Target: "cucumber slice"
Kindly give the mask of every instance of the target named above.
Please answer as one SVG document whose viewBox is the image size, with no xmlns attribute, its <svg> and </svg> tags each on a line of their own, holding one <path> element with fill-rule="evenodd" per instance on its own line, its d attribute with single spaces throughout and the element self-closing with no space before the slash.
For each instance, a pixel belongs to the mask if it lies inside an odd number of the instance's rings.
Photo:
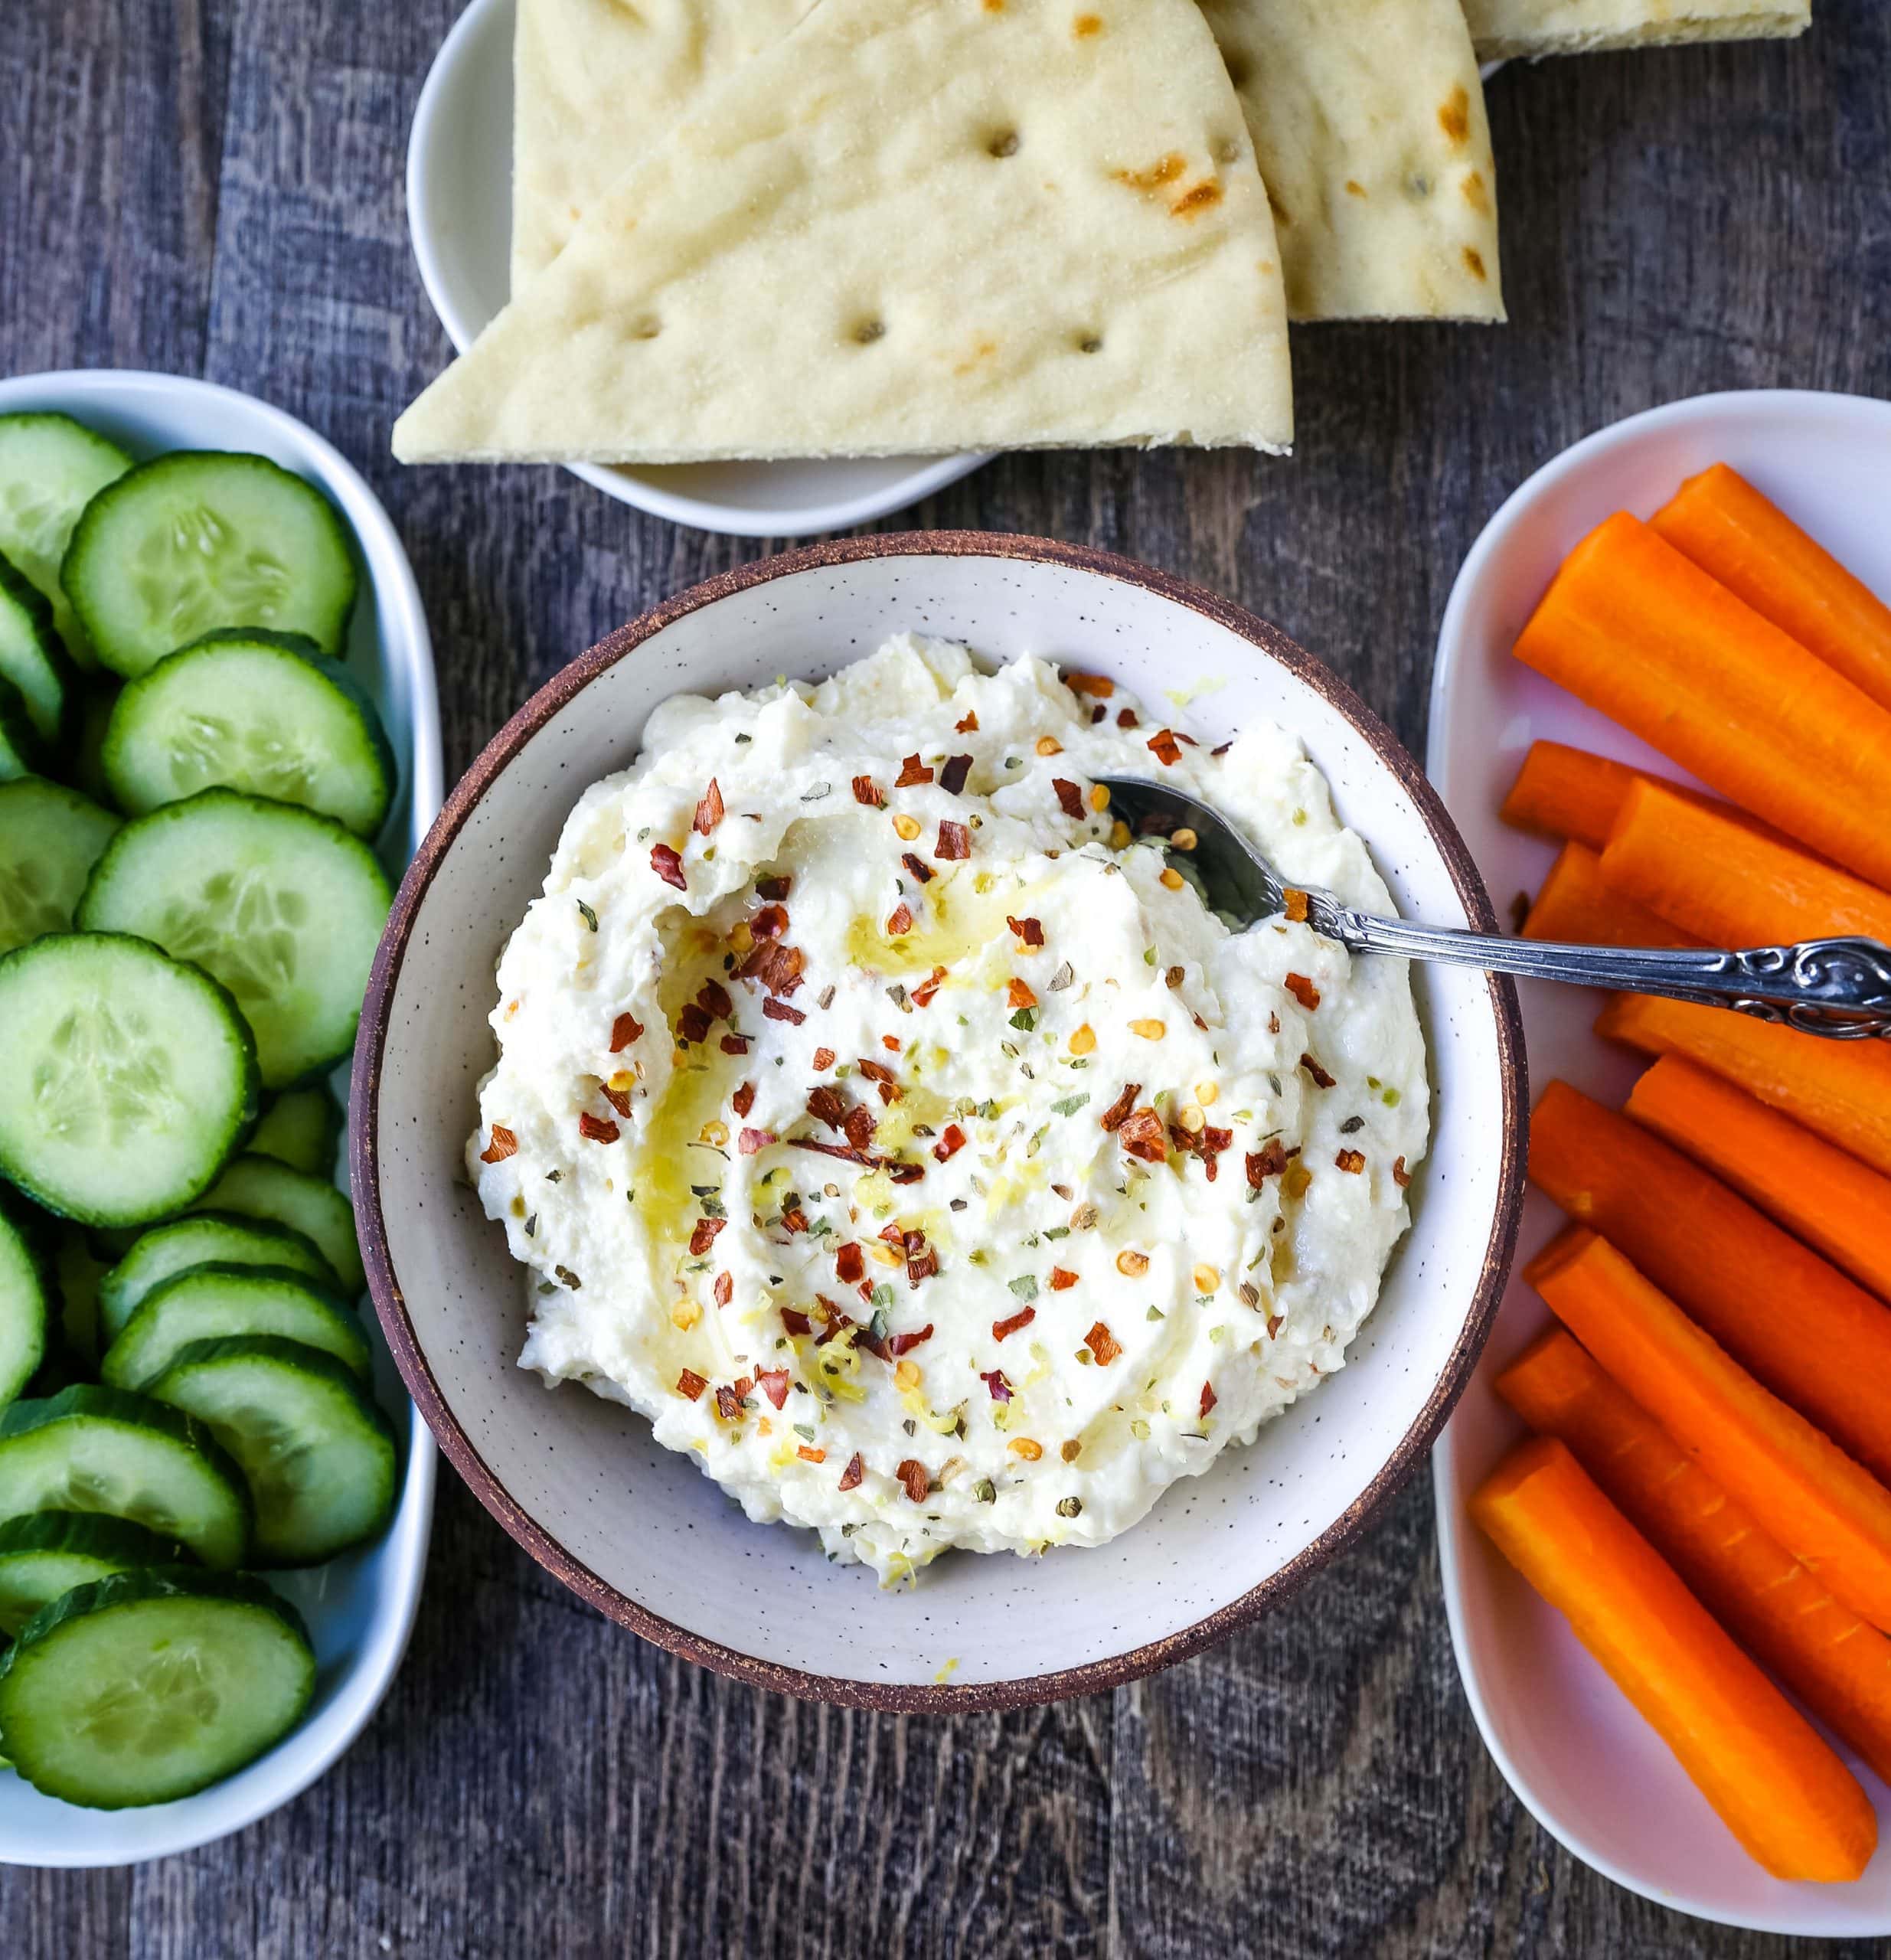
<svg viewBox="0 0 1891 1960">
<path fill-rule="evenodd" d="M 249 1483 L 256 1520 L 251 1562 L 281 1566 L 315 1564 L 380 1532 L 393 1512 L 398 1472 L 392 1426 L 345 1366 L 329 1355 L 292 1340 L 254 1335 L 194 1341 L 182 1348 L 148 1392 L 204 1422 L 240 1466 Z"/>
<path fill-rule="evenodd" d="M 89 643 L 61 586 L 59 573 L 71 534 L 81 513 L 97 492 L 132 468 L 132 459 L 116 445 L 67 416 L 50 412 L 0 416 L 0 550 L 52 605 L 57 629 L 67 650 L 83 667 L 96 665 Z"/>
<path fill-rule="evenodd" d="M 325 1083 L 283 1093 L 268 1105 L 247 1146 L 251 1152 L 276 1158 L 309 1174 L 327 1178 L 333 1174 L 345 1116 L 341 1106 Z"/>
<path fill-rule="evenodd" d="M 82 1512 L 46 1511 L 13 1518 L 0 1525 L 0 1635 L 16 1636 L 34 1614 L 75 1586 L 96 1581 L 118 1571 L 179 1563 L 188 1556 L 178 1543 L 128 1521 Z"/>
<path fill-rule="evenodd" d="M 326 1179 L 298 1171 L 272 1158 L 245 1154 L 234 1159 L 196 1208 L 202 1212 L 233 1213 L 250 1219 L 273 1221 L 301 1233 L 312 1241 L 339 1278 L 341 1294 L 352 1300 L 366 1285 L 352 1207 L 347 1197 Z"/>
<path fill-rule="evenodd" d="M 143 1233 L 98 1286 L 99 1322 L 106 1344 L 114 1341 L 150 1292 L 183 1272 L 204 1265 L 285 1269 L 328 1294 L 340 1295 L 343 1285 L 331 1263 L 304 1233 L 280 1223 L 208 1209 Z M 335 1192 L 345 1211 L 348 1204 Z"/>
<path fill-rule="evenodd" d="M 58 639 L 49 601 L 0 551 L 0 673 L 18 686 L 38 734 L 48 750 L 60 750 L 67 745 L 77 701 L 77 671 Z"/>
<path fill-rule="evenodd" d="M 0 955 L 47 933 L 67 931 L 93 865 L 119 827 L 120 820 L 73 789 L 38 777 L 0 782 Z"/>
<path fill-rule="evenodd" d="M 0 784 L 38 774 L 47 760 L 46 748 L 34 726 L 24 695 L 11 681 L 0 675 Z"/>
<path fill-rule="evenodd" d="M 213 451 L 175 452 L 135 467 L 90 502 L 73 533 L 61 570 L 61 583 L 103 665 L 129 678 L 146 671 L 168 654 L 217 628 L 245 626 L 306 634 L 325 655 L 340 655 L 356 591 L 356 573 L 347 529 L 337 512 L 312 486 L 260 456 Z"/>
<path fill-rule="evenodd" d="M 181 1570 L 127 1571 L 73 1589 L 34 1616 L 0 1666 L 0 1734 L 18 1769 L 39 1791 L 73 1803 L 107 1809 L 175 1801 L 223 1779 L 265 1753 L 298 1724 L 312 1698 L 317 1665 L 305 1627 L 295 1609 L 256 1578 Z"/>
<path fill-rule="evenodd" d="M 49 1301 L 46 1269 L 38 1250 L 11 1218 L 0 1211 L 0 1407 L 17 1396 L 40 1366 L 46 1351 Z"/>
<path fill-rule="evenodd" d="M 391 900 L 387 878 L 367 845 L 331 819 L 224 789 L 210 789 L 126 823 L 96 864 L 76 916 L 84 930 L 133 933 L 203 968 L 230 991 L 254 1033 L 264 1085 L 278 1088 L 331 1065 L 351 1051 L 370 966 Z"/>
<path fill-rule="evenodd" d="M 250 1507 L 242 1473 L 204 1425 L 176 1408 L 146 1396 L 90 1386 L 75 1386 L 47 1399 L 17 1402 L 0 1415 L 0 1519 L 47 1510 L 77 1511 L 122 1517 L 182 1542 L 207 1565 L 226 1569 L 241 1563 L 250 1534 Z"/>
<path fill-rule="evenodd" d="M 257 1106 L 256 1063 L 251 1037 L 228 994 L 201 970 L 173 960 L 144 940 L 113 934 L 74 933 L 45 936 L 0 959 L 0 1171 L 49 1209 L 89 1224 L 136 1224 L 185 1208 L 209 1186 L 253 1123 Z"/>
<path fill-rule="evenodd" d="M 181 1272 L 149 1292 L 106 1354 L 101 1377 L 108 1387 L 141 1388 L 162 1373 L 182 1348 L 192 1342 L 237 1335 L 274 1335 L 302 1343 L 335 1357 L 365 1383 L 370 1377 L 372 1357 L 359 1320 L 339 1298 L 318 1290 L 299 1274 L 285 1269 L 210 1263 Z"/>
<path fill-rule="evenodd" d="M 340 665 L 322 658 L 312 642 L 300 635 L 243 629 L 215 631 L 162 659 L 122 690 L 107 733 L 101 759 L 115 802 L 136 815 L 218 785 L 310 808 L 371 839 L 380 831 L 394 792 L 394 755 L 371 701 Z"/>
</svg>

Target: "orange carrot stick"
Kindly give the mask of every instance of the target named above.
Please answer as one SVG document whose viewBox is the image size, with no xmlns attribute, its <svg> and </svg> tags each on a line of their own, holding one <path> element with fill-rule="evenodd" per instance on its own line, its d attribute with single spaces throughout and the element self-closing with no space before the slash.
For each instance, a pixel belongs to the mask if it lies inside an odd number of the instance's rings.
<svg viewBox="0 0 1891 1960">
<path fill-rule="evenodd" d="M 1876 1818 L 1865 1792 L 1834 1754 L 1608 1500 L 1560 1442 L 1539 1436 L 1515 1449 L 1470 1500 L 1473 1517 L 1531 1586 L 1568 1619 L 1579 1638 L 1674 1753 L 1685 1772 L 1749 1854 L 1778 1879 L 1846 1881 L 1862 1873 L 1876 1844 Z"/>
<path fill-rule="evenodd" d="M 1623 511 L 1604 521 L 1570 554 L 1515 645 L 1516 656 L 1625 726 L 1742 807 L 1876 882 L 1891 885 L 1891 713 L 1762 617 L 1635 518 Z"/>
<path fill-rule="evenodd" d="M 1618 1387 L 1563 1328 L 1555 1327 L 1496 1378 L 1497 1390 L 1534 1429 L 1558 1439 L 1734 1638 L 1797 1693 L 1886 1781 L 1891 1782 L 1891 1641 L 1831 1597 L 1817 1579 L 1772 1539 Z"/>
<path fill-rule="evenodd" d="M 1891 942 L 1891 894 L 1810 855 L 1785 840 L 1766 838 L 1652 782 L 1639 782 L 1627 789 L 1599 865 L 1608 886 L 1707 944 L 1743 948 L 1847 933 Z"/>
<path fill-rule="evenodd" d="M 1679 1056 L 1665 1056 L 1643 1075 L 1629 1096 L 1626 1112 L 1716 1175 L 1788 1230 L 1810 1245 L 1883 1299 L 1891 1302 L 1891 1180 L 1758 1101 L 1742 1090 Z"/>
<path fill-rule="evenodd" d="M 1556 742 L 1540 740 L 1533 742 L 1499 814 L 1511 826 L 1558 841 L 1579 842 L 1598 852 L 1606 843 L 1627 791 L 1638 782 L 1657 782 L 1676 794 L 1769 835 L 1778 835 L 1735 806 L 1619 761 Z"/>
<path fill-rule="evenodd" d="M 1819 656 L 1881 704 L 1891 707 L 1891 608 L 1730 467 L 1718 463 L 1690 479 L 1650 523 L 1663 537 L 1756 611 Z"/>
<path fill-rule="evenodd" d="M 1563 1322 L 1622 1389 L 1838 1599 L 1881 1630 L 1891 1627 L 1891 1493 L 1817 1429 L 1759 1384 L 1606 1240 L 1579 1226 L 1568 1230 L 1526 1268 L 1526 1276 Z"/>
<path fill-rule="evenodd" d="M 1587 846 L 1573 841 L 1565 844 L 1546 877 L 1527 919 L 1521 936 L 1536 940 L 1618 946 L 1667 946 L 1693 943 L 1689 936 L 1638 903 L 1617 893 L 1604 878 L 1601 860 Z"/>
<path fill-rule="evenodd" d="M 1749 1371 L 1880 1477 L 1891 1481 L 1891 1311 L 1706 1171 L 1634 1122 L 1559 1080 L 1546 1088 L 1531 1119 L 1528 1174 L 1565 1213 L 1605 1236 Z"/>
<path fill-rule="evenodd" d="M 1681 1054 L 1886 1174 L 1891 1174 L 1891 1054 L 1883 1044 L 1870 1041 L 1837 1042 L 1718 1009 L 1644 995 L 1614 995 L 1595 1023 L 1597 1033 L 1651 1054 Z"/>
</svg>

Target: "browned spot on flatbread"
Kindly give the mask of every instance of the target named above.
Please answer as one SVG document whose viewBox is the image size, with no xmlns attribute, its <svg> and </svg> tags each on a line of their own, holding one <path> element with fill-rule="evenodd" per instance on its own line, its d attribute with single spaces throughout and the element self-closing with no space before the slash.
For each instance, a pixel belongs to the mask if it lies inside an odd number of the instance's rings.
<svg viewBox="0 0 1891 1960">
<path fill-rule="evenodd" d="M 1181 176 L 1186 169 L 1185 160 L 1180 153 L 1172 152 L 1141 170 L 1121 169 L 1112 173 L 1117 180 L 1148 195 Z"/>
<path fill-rule="evenodd" d="M 1462 85 L 1454 87 L 1451 95 L 1438 111 L 1438 121 L 1448 139 L 1454 146 L 1462 145 L 1468 139 L 1469 130 L 1469 100 L 1466 91 Z"/>
<path fill-rule="evenodd" d="M 1468 271 L 1478 279 L 1483 280 L 1488 277 L 1481 255 L 1473 247 L 1466 245 L 1462 250 L 1463 260 Z"/>
<path fill-rule="evenodd" d="M 978 341 L 968 358 L 955 366 L 953 371 L 957 376 L 972 373 L 980 362 L 994 357 L 998 351 L 996 342 L 986 338 Z"/>
<path fill-rule="evenodd" d="M 1473 210 L 1481 214 L 1488 214 L 1491 207 L 1488 191 L 1481 173 L 1473 171 L 1465 177 L 1461 186 L 1462 195 Z"/>
<path fill-rule="evenodd" d="M 1102 31 L 1104 23 L 1098 15 L 1086 12 L 1078 15 L 1073 21 L 1073 33 L 1078 38 L 1094 37 Z"/>
<path fill-rule="evenodd" d="M 1344 188 L 1350 195 L 1363 199 L 1368 196 L 1365 189 L 1357 180 L 1348 178 L 1345 183 Z"/>
<path fill-rule="evenodd" d="M 1222 200 L 1223 191 L 1218 181 L 1209 178 L 1197 184 L 1182 194 L 1171 206 L 1171 214 L 1190 220 L 1200 211 L 1211 207 Z"/>
<path fill-rule="evenodd" d="M 998 13 L 1004 11 L 1006 0 L 983 0 L 984 10 L 990 13 Z"/>
</svg>

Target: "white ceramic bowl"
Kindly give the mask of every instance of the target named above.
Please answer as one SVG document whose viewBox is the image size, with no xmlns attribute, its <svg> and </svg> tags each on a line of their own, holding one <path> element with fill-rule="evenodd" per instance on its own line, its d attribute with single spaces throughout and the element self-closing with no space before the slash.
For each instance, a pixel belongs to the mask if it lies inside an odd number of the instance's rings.
<svg viewBox="0 0 1891 1960">
<path fill-rule="evenodd" d="M 436 1458 L 431 1434 L 408 1403 L 382 1342 L 374 1341 L 377 1388 L 403 1439 L 404 1478 L 397 1512 L 386 1535 L 374 1544 L 311 1572 L 277 1574 L 273 1581 L 305 1616 L 319 1662 L 316 1695 L 309 1716 L 288 1739 L 245 1770 L 199 1795 L 166 1805 L 114 1811 L 85 1810 L 41 1795 L 15 1774 L 0 1772 L 0 1863 L 59 1867 L 109 1867 L 187 1851 L 238 1830 L 284 1804 L 324 1773 L 353 1741 L 386 1694 L 411 1632 L 425 1566 Z M 0 413 L 53 410 L 72 414 L 141 458 L 180 448 L 221 448 L 260 452 L 317 485 L 345 515 L 357 541 L 365 577 L 351 624 L 346 662 L 374 697 L 400 766 L 400 790 L 378 848 L 390 871 L 399 871 L 439 806 L 442 785 L 441 737 L 430 641 L 413 573 L 387 513 L 363 479 L 330 444 L 285 412 L 226 388 L 187 378 L 130 371 L 45 373 L 0 382 Z"/>
<path fill-rule="evenodd" d="M 1511 989 L 1480 975 L 1433 969 L 1419 987 L 1435 1083 L 1434 1145 L 1415 1192 L 1415 1223 L 1344 1372 L 1204 1476 L 1174 1486 L 1148 1520 L 1109 1546 L 1032 1560 L 962 1556 L 939 1560 L 911 1591 L 881 1592 L 863 1569 L 828 1564 L 811 1534 L 749 1524 L 691 1462 L 657 1447 L 639 1418 L 574 1387 L 551 1391 L 517 1365 L 524 1320 L 521 1281 L 459 1168 L 493 1047 L 488 1025 L 495 956 L 541 884 L 567 814 L 584 786 L 632 760 L 650 710 L 674 692 L 753 688 L 782 673 L 818 678 L 905 628 L 959 639 L 994 660 L 1034 652 L 1115 677 L 1145 698 L 1207 684 L 1187 720 L 1207 743 L 1263 715 L 1298 730 L 1407 913 L 1451 923 L 1487 917 L 1488 903 L 1430 789 L 1388 732 L 1329 672 L 1260 621 L 1196 588 L 1114 557 L 1037 540 L 942 533 L 843 541 L 743 567 L 684 593 L 576 661 L 513 717 L 456 789 L 405 880 L 378 960 L 356 1059 L 355 1182 L 372 1285 L 392 1347 L 423 1411 L 478 1498 L 539 1561 L 609 1615 L 676 1651 L 757 1684 L 806 1696 L 894 1708 L 1007 1704 L 1106 1687 L 1184 1656 L 1263 1609 L 1345 1544 L 1418 1460 L 1470 1367 L 1504 1278 L 1518 1206 L 1523 1096 Z"/>
<path fill-rule="evenodd" d="M 1891 596 L 1891 403 L 1834 394 L 1774 390 L 1703 396 L 1629 418 L 1579 443 L 1531 477 L 1497 511 L 1468 557 L 1454 587 L 1441 631 L 1430 718 L 1429 769 L 1501 908 L 1539 885 L 1555 849 L 1501 825 L 1497 809 L 1532 740 L 1553 738 L 1682 775 L 1674 765 L 1510 657 L 1510 648 L 1563 556 L 1595 524 L 1619 508 L 1648 517 L 1691 474 L 1718 460 L 1732 464 L 1881 593 Z M 1886 1838 L 1864 1877 L 1850 1886 L 1789 1885 L 1771 1879 L 1741 1851 L 1661 1743 L 1575 1641 L 1564 1622 L 1533 1595 L 1468 1520 L 1465 1499 L 1522 1430 L 1491 1387 L 1494 1374 L 1550 1322 L 1548 1310 L 1520 1279 L 1508 1289 L 1489 1348 L 1434 1455 L 1443 1580 L 1458 1664 L 1481 1732 L 1502 1772 L 1537 1818 L 1583 1861 L 1646 1897 L 1715 1921 L 1780 1932 L 1836 1936 L 1891 1934 L 1891 1792 L 1848 1754 L 1884 1820 Z M 1539 1086 L 1559 1076 L 1618 1104 L 1641 1066 L 1591 1033 L 1599 995 L 1538 984 L 1521 989 L 1531 1080 Z M 1520 1251 L 1533 1253 L 1563 1222 L 1556 1209 L 1533 1193 L 1525 1211 Z"/>
<path fill-rule="evenodd" d="M 514 0 L 472 0 L 441 47 L 417 103 L 407 162 L 409 220 L 414 252 L 430 302 L 456 348 L 463 351 L 505 303 L 509 294 Z M 910 506 L 965 475 L 990 459 L 982 452 L 942 456 L 845 459 L 771 462 L 733 462 L 634 468 L 573 463 L 571 472 L 615 498 L 674 522 L 741 536 L 797 537 L 851 528 Z"/>
</svg>

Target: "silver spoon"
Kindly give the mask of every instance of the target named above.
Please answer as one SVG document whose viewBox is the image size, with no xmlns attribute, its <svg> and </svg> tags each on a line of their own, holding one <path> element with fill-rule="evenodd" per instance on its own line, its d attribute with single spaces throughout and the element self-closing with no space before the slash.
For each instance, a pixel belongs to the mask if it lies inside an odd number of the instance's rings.
<svg viewBox="0 0 1891 1960">
<path fill-rule="evenodd" d="M 1834 1040 L 1891 1036 L 1891 949 L 1873 940 L 1847 936 L 1742 950 L 1619 948 L 1538 942 L 1380 918 L 1343 905 L 1330 893 L 1288 887 L 1272 866 L 1212 808 L 1189 794 L 1144 779 L 1100 777 L 1114 813 L 1136 835 L 1172 838 L 1178 831 L 1195 836 L 1187 852 L 1215 908 L 1252 923 L 1290 913 L 1350 950 L 1473 967 L 1514 975 L 1644 993 L 1727 1008 Z"/>
</svg>

